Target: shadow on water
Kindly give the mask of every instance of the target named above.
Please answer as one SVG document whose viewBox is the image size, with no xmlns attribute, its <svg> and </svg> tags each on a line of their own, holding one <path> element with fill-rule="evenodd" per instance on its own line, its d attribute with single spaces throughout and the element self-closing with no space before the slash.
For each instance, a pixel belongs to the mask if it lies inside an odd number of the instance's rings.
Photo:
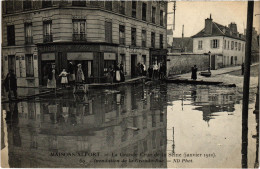
<svg viewBox="0 0 260 169">
<path fill-rule="evenodd" d="M 75 95 L 68 91 L 62 93 L 58 93 L 58 97 L 40 97 L 35 99 L 35 101 L 28 101 L 6 104 L 2 106 L 7 115 L 6 120 L 7 126 L 8 148 L 9 163 L 10 167 L 21 168 L 34 167 L 32 168 L 43 167 L 53 168 L 62 167 L 78 168 L 87 167 L 95 167 L 118 168 L 122 167 L 143 168 L 161 168 L 174 167 L 167 157 L 168 152 L 176 153 L 180 150 L 184 150 L 191 147 L 200 149 L 201 145 L 206 145 L 202 139 L 208 137 L 207 130 L 214 128 L 215 121 L 223 117 L 237 117 L 236 105 L 241 101 L 241 96 L 236 94 L 236 90 L 211 86 L 198 86 L 166 84 L 162 84 L 146 85 L 130 85 L 112 89 L 95 90 L 87 95 L 81 94 Z M 192 136 L 199 132 L 200 142 L 196 143 L 199 137 Z M 199 129 L 192 128 L 188 125 L 201 126 Z M 215 148 L 213 145 L 208 145 L 208 149 Z M 217 132 L 216 136 L 212 135 L 215 137 L 220 137 Z M 211 128 L 210 122 L 213 124 Z M 182 127 L 185 125 L 189 127 Z"/>
</svg>

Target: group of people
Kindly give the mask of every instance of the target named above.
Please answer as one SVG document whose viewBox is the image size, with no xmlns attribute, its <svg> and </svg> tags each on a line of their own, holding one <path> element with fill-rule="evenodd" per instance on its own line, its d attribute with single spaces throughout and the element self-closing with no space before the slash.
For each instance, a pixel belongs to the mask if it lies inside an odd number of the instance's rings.
<svg viewBox="0 0 260 169">
<path fill-rule="evenodd" d="M 124 71 L 123 64 L 115 63 L 114 65 L 110 65 L 108 69 L 107 76 L 107 81 L 110 83 L 115 83 L 124 82 L 125 80 Z"/>
<path fill-rule="evenodd" d="M 166 74 L 166 65 L 163 63 L 158 63 L 160 64 L 155 63 L 154 65 L 150 65 L 148 69 L 148 77 L 154 79 L 164 79 Z"/>
<path fill-rule="evenodd" d="M 77 71 L 74 70 L 74 66 L 72 62 L 70 62 L 68 66 L 68 73 L 65 68 L 64 70 L 63 68 L 62 72 L 58 75 L 59 78 L 60 76 L 60 82 L 63 88 L 67 86 L 68 85 L 74 85 L 76 81 L 76 83 L 80 83 L 84 82 L 85 78 L 82 68 L 82 65 L 80 64 L 77 65 Z M 48 73 L 47 88 L 57 89 L 56 88 L 56 80 L 57 76 L 56 72 L 55 65 L 52 65 L 52 66 Z M 76 76 L 75 74 L 76 71 Z"/>
</svg>

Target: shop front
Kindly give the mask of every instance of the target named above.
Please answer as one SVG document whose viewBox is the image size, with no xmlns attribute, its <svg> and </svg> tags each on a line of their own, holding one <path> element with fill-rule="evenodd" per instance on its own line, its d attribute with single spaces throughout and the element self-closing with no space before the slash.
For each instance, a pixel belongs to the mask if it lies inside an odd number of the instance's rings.
<svg viewBox="0 0 260 169">
<path fill-rule="evenodd" d="M 104 44 L 87 43 L 57 42 L 52 43 L 44 44 L 37 44 L 38 50 L 39 73 L 40 81 L 40 85 L 46 85 L 47 81 L 48 74 L 52 65 L 55 65 L 55 70 L 56 68 L 57 76 L 64 68 L 68 73 L 68 64 L 72 63 L 75 73 L 77 73 L 78 65 L 81 64 L 83 72 L 85 79 L 84 83 L 101 83 L 106 82 L 106 78 L 105 73 L 110 65 L 115 63 L 117 59 L 117 45 L 104 43 Z"/>
</svg>

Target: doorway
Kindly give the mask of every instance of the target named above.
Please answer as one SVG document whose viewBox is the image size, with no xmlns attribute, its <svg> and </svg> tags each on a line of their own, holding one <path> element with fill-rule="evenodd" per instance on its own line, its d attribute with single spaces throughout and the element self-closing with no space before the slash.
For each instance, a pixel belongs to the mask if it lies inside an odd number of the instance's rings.
<svg viewBox="0 0 260 169">
<path fill-rule="evenodd" d="M 131 55 L 131 77 L 136 77 L 136 71 L 137 59 L 137 55 Z"/>
<path fill-rule="evenodd" d="M 16 71 L 16 65 L 15 67 L 16 63 L 15 65 L 16 60 L 15 59 L 15 55 L 9 55 L 8 58 L 8 70 L 9 68 L 8 72 L 10 70 L 14 70 L 15 73 Z"/>
</svg>

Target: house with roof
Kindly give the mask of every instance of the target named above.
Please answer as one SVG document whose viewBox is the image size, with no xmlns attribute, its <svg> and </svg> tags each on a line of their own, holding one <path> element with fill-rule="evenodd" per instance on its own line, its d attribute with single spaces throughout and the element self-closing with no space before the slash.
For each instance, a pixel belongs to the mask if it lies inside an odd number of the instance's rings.
<svg viewBox="0 0 260 169">
<path fill-rule="evenodd" d="M 223 67 L 242 64 L 245 58 L 245 40 L 244 36 L 237 31 L 237 25 L 234 23 L 230 23 L 228 27 L 214 22 L 210 14 L 210 18 L 205 19 L 205 27 L 199 32 L 193 36 L 192 35 L 193 41 L 193 53 L 198 54 L 208 54 L 210 57 L 209 65 L 211 69 L 217 69 Z"/>
<path fill-rule="evenodd" d="M 193 39 L 190 37 L 174 37 L 173 39 L 172 52 L 175 53 L 192 53 L 193 51 Z"/>
</svg>

